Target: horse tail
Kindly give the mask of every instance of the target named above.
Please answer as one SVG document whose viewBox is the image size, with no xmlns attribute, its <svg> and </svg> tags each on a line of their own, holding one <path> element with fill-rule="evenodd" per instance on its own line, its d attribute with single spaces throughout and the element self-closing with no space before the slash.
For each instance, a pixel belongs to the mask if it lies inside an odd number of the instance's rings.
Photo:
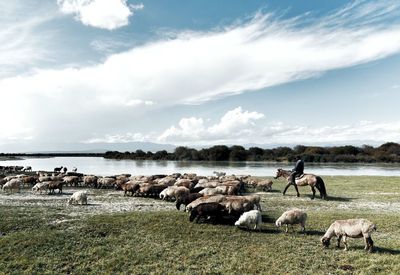
<svg viewBox="0 0 400 275">
<path fill-rule="evenodd" d="M 324 182 L 320 176 L 316 176 L 317 181 L 316 184 L 317 188 L 319 189 L 321 194 L 321 198 L 326 199 L 327 199 L 327 194 Z"/>
</svg>

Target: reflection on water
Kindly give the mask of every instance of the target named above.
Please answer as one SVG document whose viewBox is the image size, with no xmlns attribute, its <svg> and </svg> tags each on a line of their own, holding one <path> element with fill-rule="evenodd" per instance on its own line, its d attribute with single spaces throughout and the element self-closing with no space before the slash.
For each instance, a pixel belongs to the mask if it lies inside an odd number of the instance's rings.
<svg viewBox="0 0 400 275">
<path fill-rule="evenodd" d="M 179 161 L 119 160 L 113 160 L 96 157 L 57 157 L 53 158 L 29 158 L 22 160 L 4 161 L 0 161 L 0 165 L 8 165 L 31 166 L 35 170 L 41 170 L 52 171 L 55 167 L 64 166 L 70 169 L 77 167 L 79 172 L 87 174 L 106 175 L 110 175 L 128 173 L 135 175 L 170 174 L 178 172 L 181 173 L 196 173 L 200 175 L 212 175 L 214 171 L 222 171 L 228 174 L 263 176 L 274 176 L 277 168 L 291 169 L 295 163 L 246 162 L 207 162 Z M 371 175 L 394 176 L 400 176 L 400 164 L 318 164 L 306 163 L 305 171 L 311 173 L 322 175 Z"/>
</svg>

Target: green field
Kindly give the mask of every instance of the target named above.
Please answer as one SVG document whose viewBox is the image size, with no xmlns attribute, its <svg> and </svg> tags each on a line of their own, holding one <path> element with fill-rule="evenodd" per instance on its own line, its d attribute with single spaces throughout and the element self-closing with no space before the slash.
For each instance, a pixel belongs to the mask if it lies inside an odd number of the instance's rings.
<svg viewBox="0 0 400 275">
<path fill-rule="evenodd" d="M 400 177 L 324 177 L 330 201 L 310 200 L 311 190 L 307 187 L 300 188 L 301 197 L 297 198 L 292 186 L 285 197 L 281 193 L 284 181 L 276 181 L 273 186 L 274 192 L 262 193 L 263 225 L 261 232 L 254 232 L 225 225 L 197 224 L 189 222 L 187 213 L 174 210 L 140 211 L 89 214 L 80 210 L 92 206 L 77 206 L 70 208 L 63 204 L 40 204 L 29 196 L 29 203 L 13 204 L 12 201 L 21 195 L 2 195 L 0 202 L 0 274 L 57 274 L 62 273 L 85 274 L 114 273 L 156 274 L 167 273 L 171 274 L 184 273 L 190 274 L 205 273 L 270 274 L 375 274 L 379 273 L 400 274 Z M 345 252 L 334 247 L 334 241 L 329 249 L 325 249 L 320 245 L 319 240 L 331 223 L 336 219 L 357 218 L 363 217 L 376 223 L 378 230 L 372 237 L 376 246 L 376 253 L 365 253 L 362 239 L 350 239 L 350 251 Z M 308 211 L 308 221 L 305 234 L 299 232 L 299 228 L 295 226 L 296 232 L 285 234 L 283 228 L 277 229 L 273 222 L 284 211 L 292 207 L 297 207 Z M 118 193 L 113 200 L 134 200 L 134 198 L 124 198 Z M 148 201 L 158 201 L 150 199 L 140 199 Z"/>
</svg>

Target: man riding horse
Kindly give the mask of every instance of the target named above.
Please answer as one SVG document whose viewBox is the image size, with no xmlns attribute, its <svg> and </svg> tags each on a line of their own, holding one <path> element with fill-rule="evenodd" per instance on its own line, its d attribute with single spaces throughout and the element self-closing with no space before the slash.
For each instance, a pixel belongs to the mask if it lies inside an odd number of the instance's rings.
<svg viewBox="0 0 400 275">
<path fill-rule="evenodd" d="M 327 195 L 325 186 L 324 182 L 321 177 L 311 174 L 304 174 L 304 164 L 303 160 L 301 160 L 300 156 L 297 156 L 297 161 L 294 169 L 290 170 L 284 170 L 280 168 L 278 169 L 276 174 L 275 179 L 281 177 L 286 178 L 287 184 L 284 189 L 283 194 L 284 195 L 291 184 L 296 188 L 297 197 L 301 196 L 298 190 L 298 186 L 305 186 L 309 185 L 313 193 L 311 199 L 314 199 L 316 190 L 314 189 L 317 188 L 320 192 L 321 198 L 326 199 Z M 300 178 L 295 179 L 299 176 Z"/>
<path fill-rule="evenodd" d="M 284 190 L 283 194 L 285 194 L 287 190 L 290 185 L 294 185 L 297 193 L 298 198 L 300 195 L 297 186 L 295 182 L 296 177 L 300 177 L 304 172 L 304 161 L 299 157 L 301 156 L 298 156 L 296 157 L 297 161 L 294 168 L 291 171 L 290 180 Z"/>
</svg>

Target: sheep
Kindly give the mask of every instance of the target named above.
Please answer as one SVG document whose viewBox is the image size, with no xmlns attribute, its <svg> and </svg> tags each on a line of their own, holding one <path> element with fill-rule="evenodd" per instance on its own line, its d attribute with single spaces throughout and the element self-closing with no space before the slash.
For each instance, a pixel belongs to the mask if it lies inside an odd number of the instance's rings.
<svg viewBox="0 0 400 275">
<path fill-rule="evenodd" d="M 5 192 L 7 189 L 11 191 L 12 194 L 13 189 L 17 189 L 19 191 L 23 183 L 21 179 L 17 179 L 15 178 L 10 180 L 3 185 L 2 190 Z"/>
<path fill-rule="evenodd" d="M 48 185 L 49 194 L 54 194 L 56 189 L 60 190 L 59 191 L 59 194 L 62 194 L 62 189 L 64 182 L 62 181 L 50 181 L 49 180 Z"/>
<path fill-rule="evenodd" d="M 77 172 L 77 168 L 75 167 L 73 167 L 72 170 L 72 172 L 76 173 Z"/>
<path fill-rule="evenodd" d="M 244 198 L 248 200 L 253 203 L 256 207 L 258 211 L 259 210 L 262 211 L 260 203 L 260 199 L 261 199 L 259 195 L 247 195 L 245 196 L 241 196 Z"/>
<path fill-rule="evenodd" d="M 38 180 L 39 179 L 35 176 L 26 176 L 22 178 L 22 180 L 25 186 L 26 183 L 27 186 L 31 186 L 35 185 Z"/>
<path fill-rule="evenodd" d="M 190 194 L 177 197 L 176 202 L 176 207 L 179 211 L 180 210 L 180 206 L 183 204 L 185 205 L 185 209 L 187 205 L 198 198 L 203 196 L 203 194 L 197 193 L 190 193 Z"/>
<path fill-rule="evenodd" d="M 68 201 L 68 203 L 69 205 L 74 204 L 79 204 L 83 205 L 83 204 L 87 205 L 87 195 L 86 191 L 80 191 L 73 193 Z"/>
<path fill-rule="evenodd" d="M 186 206 L 186 211 L 190 212 L 194 208 L 198 205 L 202 203 L 215 202 L 219 203 L 220 202 L 224 201 L 226 198 L 226 196 L 222 195 L 217 195 L 213 196 L 206 196 L 200 197 L 197 199 L 193 201 Z"/>
<path fill-rule="evenodd" d="M 162 200 L 175 199 L 175 201 L 178 196 L 188 195 L 190 193 L 189 189 L 183 186 L 170 186 L 162 190 L 162 191 L 159 195 L 159 196 Z"/>
<path fill-rule="evenodd" d="M 65 176 L 63 179 L 63 180 L 66 185 L 73 186 L 78 186 L 79 182 L 79 177 L 77 176 Z"/>
<path fill-rule="evenodd" d="M 131 196 L 133 196 L 133 195 L 140 187 L 139 183 L 133 181 L 129 181 L 125 183 L 116 183 L 117 188 L 119 188 L 124 191 L 124 196 L 128 195 L 127 194 L 127 192 L 131 192 Z"/>
<path fill-rule="evenodd" d="M 189 190 L 194 189 L 192 188 L 196 185 L 195 184 L 192 180 L 188 179 L 181 179 L 177 180 L 174 184 L 176 186 L 183 186 L 189 189 Z"/>
<path fill-rule="evenodd" d="M 39 191 L 40 195 L 43 190 L 46 191 L 48 187 L 49 182 L 39 182 L 35 184 L 32 188 L 32 192 L 36 193 L 37 192 Z"/>
<path fill-rule="evenodd" d="M 321 239 L 322 245 L 326 248 L 328 248 L 330 244 L 330 240 L 333 236 L 337 236 L 337 247 L 340 248 L 340 242 L 343 238 L 343 243 L 345 247 L 344 251 L 348 250 L 347 238 L 359 238 L 363 237 L 365 242 L 365 249 L 369 252 L 373 252 L 373 242 L 371 236 L 372 233 L 377 230 L 376 225 L 368 220 L 364 219 L 350 219 L 346 220 L 337 220 L 332 223 L 324 235 Z"/>
<path fill-rule="evenodd" d="M 205 196 L 213 196 L 219 194 L 224 194 L 223 190 L 220 189 L 207 187 L 198 192 L 202 194 Z"/>
<path fill-rule="evenodd" d="M 259 189 L 266 192 L 267 191 L 271 191 L 272 189 L 272 184 L 273 184 L 272 180 L 268 179 L 264 179 L 266 180 L 256 181 L 256 180 L 251 182 L 254 188 Z"/>
<path fill-rule="evenodd" d="M 169 186 L 158 184 L 142 184 L 138 190 L 137 194 L 141 196 L 154 197 L 158 197 L 162 191 L 168 187 Z"/>
<path fill-rule="evenodd" d="M 23 171 L 27 171 L 25 172 L 29 171 L 32 171 L 32 167 L 30 166 L 26 166 L 21 170 Z"/>
<path fill-rule="evenodd" d="M 299 209 L 292 209 L 285 212 L 277 219 L 275 223 L 278 228 L 284 224 L 286 225 L 286 229 L 285 231 L 287 234 L 288 230 L 288 225 L 292 225 L 292 230 L 293 228 L 293 224 L 300 224 L 303 232 L 305 231 L 305 226 L 307 218 L 307 214 L 303 211 Z"/>
<path fill-rule="evenodd" d="M 104 178 L 99 178 L 97 181 L 97 188 L 105 187 L 107 187 L 105 188 L 110 187 L 114 186 L 114 185 L 116 181 L 116 179 L 111 177 L 102 177 Z"/>
<path fill-rule="evenodd" d="M 217 175 L 215 176 L 218 177 L 222 177 L 226 175 L 226 172 L 223 172 L 213 171 L 213 174 Z"/>
<path fill-rule="evenodd" d="M 160 184 L 164 184 L 168 186 L 170 186 L 175 185 L 173 184 L 177 181 L 176 180 L 175 178 L 171 176 L 169 176 L 162 178 L 158 179 L 158 183 Z"/>
<path fill-rule="evenodd" d="M 259 229 L 262 222 L 262 218 L 261 211 L 257 210 L 251 210 L 247 212 L 244 212 L 235 223 L 235 226 L 245 226 L 248 228 L 249 228 L 254 225 L 254 230 Z"/>
<path fill-rule="evenodd" d="M 54 172 L 60 172 L 62 170 L 63 166 L 59 167 L 55 167 L 54 169 Z"/>
<path fill-rule="evenodd" d="M 98 178 L 97 176 L 89 175 L 83 177 L 83 181 L 85 186 L 92 186 L 96 188 L 97 188 L 98 184 L 97 185 Z"/>
<path fill-rule="evenodd" d="M 229 196 L 231 197 L 227 197 L 221 202 L 220 203 L 225 206 L 229 214 L 235 216 L 239 216 L 245 212 L 249 211 L 254 209 L 254 203 L 250 201 L 245 198 L 238 196 Z"/>
<path fill-rule="evenodd" d="M 213 202 L 209 202 L 211 203 L 203 203 L 198 205 L 192 210 L 189 219 L 190 223 L 194 220 L 198 223 L 200 219 L 200 218 L 211 219 L 215 222 L 219 221 L 223 216 L 225 212 L 225 208 L 221 204 Z"/>
</svg>

